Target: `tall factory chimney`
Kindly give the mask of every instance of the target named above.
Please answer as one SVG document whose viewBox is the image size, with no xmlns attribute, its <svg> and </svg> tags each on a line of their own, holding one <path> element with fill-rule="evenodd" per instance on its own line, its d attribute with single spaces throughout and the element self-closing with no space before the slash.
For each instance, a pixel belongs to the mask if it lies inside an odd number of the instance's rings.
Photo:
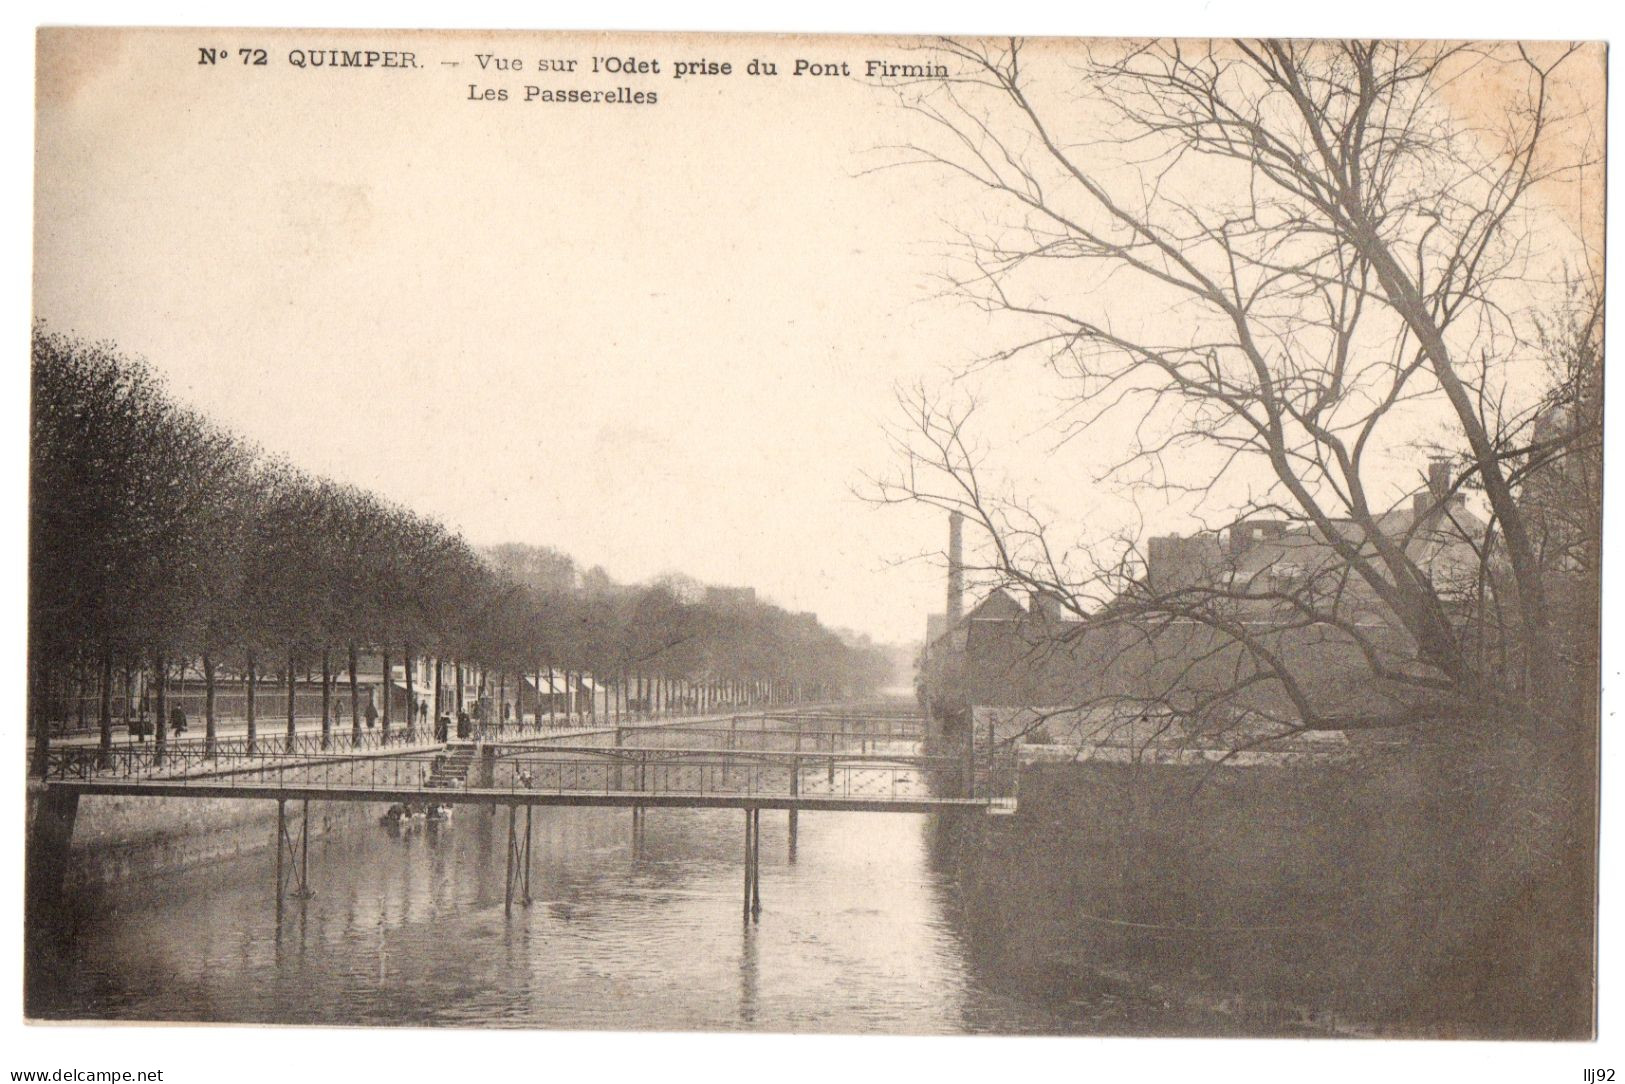
<svg viewBox="0 0 1625 1084">
<path fill-rule="evenodd" d="M 946 624 L 950 629 L 959 623 L 963 613 L 963 516 L 956 511 L 950 514 L 949 528 Z"/>
</svg>

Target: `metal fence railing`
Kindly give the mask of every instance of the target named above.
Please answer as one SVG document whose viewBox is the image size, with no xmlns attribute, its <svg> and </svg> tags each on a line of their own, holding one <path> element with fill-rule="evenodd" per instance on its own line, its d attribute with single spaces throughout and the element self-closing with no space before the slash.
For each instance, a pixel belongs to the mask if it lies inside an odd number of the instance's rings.
<svg viewBox="0 0 1625 1084">
<path fill-rule="evenodd" d="M 846 761 L 810 752 L 772 757 L 716 757 L 673 760 L 619 760 L 601 755 L 554 753 L 508 757 L 475 767 L 467 789 L 508 794 L 642 794 L 681 797 L 801 797 L 891 801 L 975 797 L 991 799 L 1014 787 L 1013 764 L 983 764 L 974 769 L 952 758 L 895 759 L 880 763 Z M 229 772 L 218 756 L 212 762 L 188 755 L 157 764 L 145 752 L 120 748 L 108 751 L 72 750 L 70 755 L 53 754 L 47 763 L 47 780 L 149 782 L 166 788 L 228 785 L 244 794 L 287 788 L 375 791 L 396 794 L 406 791 L 453 801 L 464 786 L 454 782 L 437 786 L 454 754 L 443 751 L 420 751 L 397 757 L 341 756 L 309 751 L 239 758 Z"/>
<path fill-rule="evenodd" d="M 885 747 L 912 743 L 909 739 L 886 734 L 875 735 L 857 731 L 766 729 L 707 726 L 654 730 L 642 729 L 622 734 L 623 746 L 645 748 L 710 748 L 743 751 L 823 751 L 831 753 L 879 751 Z"/>
<path fill-rule="evenodd" d="M 395 728 L 373 731 L 337 730 L 325 735 L 318 731 L 300 731 L 293 735 L 262 730 L 252 739 L 242 734 L 217 737 L 212 743 L 206 738 L 167 739 L 162 745 L 152 739 L 138 744 L 120 744 L 105 750 L 96 745 L 68 745 L 51 747 L 46 751 L 44 778 L 90 779 L 106 773 L 129 778 L 158 773 L 166 777 L 202 769 L 225 770 L 257 763 L 269 758 L 322 756 L 407 750 L 437 744 L 432 727 Z M 29 770 L 31 775 L 42 775 L 35 750 L 29 749 Z"/>
<path fill-rule="evenodd" d="M 718 717 L 737 711 L 742 719 L 769 717 L 786 720 L 802 717 L 826 717 L 814 708 L 777 709 L 762 705 L 718 704 L 701 708 L 697 703 L 656 707 L 607 708 L 601 698 L 589 706 L 583 699 L 570 711 L 526 708 L 522 720 L 512 718 L 480 724 L 506 728 L 520 725 L 545 729 L 591 726 L 609 726 Z M 92 694 L 81 696 L 56 696 L 46 708 L 49 732 L 53 738 L 93 735 L 98 731 L 100 697 Z M 111 701 L 112 727 L 118 733 L 153 727 L 154 702 L 151 696 L 127 697 L 121 687 Z M 215 695 L 214 714 L 221 726 L 239 726 L 246 721 L 248 696 L 239 681 L 223 682 Z M 165 711 L 181 708 L 192 727 L 201 725 L 207 705 L 206 694 L 190 681 L 183 687 L 172 687 L 166 692 Z M 259 686 L 253 699 L 259 724 L 287 720 L 287 694 L 284 686 L 268 681 Z M 294 717 L 299 724 L 311 724 L 322 720 L 323 696 L 302 683 L 294 696 Z M 349 686 L 342 681 L 335 686 L 328 704 L 330 716 L 343 726 L 351 725 Z M 361 694 L 362 712 L 370 699 L 381 712 L 383 703 L 364 689 Z M 393 725 L 399 725 L 407 711 L 398 701 L 393 708 Z M 420 685 L 417 692 L 421 698 L 427 691 Z"/>
</svg>

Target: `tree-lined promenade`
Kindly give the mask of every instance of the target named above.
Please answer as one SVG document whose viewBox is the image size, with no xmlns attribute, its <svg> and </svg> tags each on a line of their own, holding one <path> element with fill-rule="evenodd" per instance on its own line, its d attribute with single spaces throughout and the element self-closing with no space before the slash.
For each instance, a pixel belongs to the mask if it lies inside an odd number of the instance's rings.
<svg viewBox="0 0 1625 1084">
<path fill-rule="evenodd" d="M 116 350 L 36 327 L 32 342 L 29 723 L 40 752 L 54 729 L 95 725 L 103 748 L 111 746 L 115 718 L 130 719 L 136 689 L 147 694 L 155 743 L 166 742 L 171 682 L 184 672 L 200 691 L 203 737 L 216 740 L 224 697 L 231 697 L 251 743 L 275 726 L 293 740 L 298 716 L 316 705 L 324 743 L 341 711 L 358 732 L 365 706 L 357 672 L 370 659 L 387 690 L 375 708 L 383 734 L 420 722 L 411 716 L 431 707 L 435 718 L 464 709 L 464 688 L 488 690 L 493 702 L 524 709 L 527 686 L 535 714 L 587 709 L 594 701 L 552 691 L 598 689 L 604 711 L 697 710 L 863 694 L 882 683 L 889 667 L 879 651 L 849 645 L 814 620 L 747 598 L 700 600 L 674 582 L 622 588 L 602 577 L 526 576 L 520 556 L 562 556 L 510 546 L 501 572 L 451 529 L 361 489 L 310 475 L 261 452 L 170 397 L 150 367 Z M 269 684 L 281 693 L 279 718 L 261 718 Z M 403 684 L 407 718 L 394 717 L 392 688 Z M 426 659 L 427 688 L 413 679 Z"/>
</svg>

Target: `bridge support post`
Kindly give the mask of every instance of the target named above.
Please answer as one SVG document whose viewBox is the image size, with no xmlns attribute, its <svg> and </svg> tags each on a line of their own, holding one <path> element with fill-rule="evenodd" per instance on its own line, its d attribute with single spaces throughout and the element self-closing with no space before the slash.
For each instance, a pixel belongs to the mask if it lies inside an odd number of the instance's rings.
<svg viewBox="0 0 1625 1084">
<path fill-rule="evenodd" d="M 301 818 L 297 838 L 289 829 L 285 799 L 278 799 L 278 836 L 276 870 L 277 874 L 277 914 L 280 921 L 284 896 L 290 895 L 298 899 L 307 899 L 314 895 L 308 880 L 308 852 L 309 800 L 303 800 Z"/>
<path fill-rule="evenodd" d="M 743 894 L 743 920 L 748 923 L 751 916 L 751 892 L 754 879 L 754 857 L 752 847 L 752 812 L 748 807 L 744 812 L 744 871 Z"/>
<path fill-rule="evenodd" d="M 496 747 L 492 745 L 482 744 L 479 748 L 479 763 L 474 776 L 474 786 L 484 788 L 491 788 L 495 786 Z M 497 808 L 494 803 L 490 807 L 490 816 L 494 818 Z"/>
<path fill-rule="evenodd" d="M 743 906 L 743 919 L 748 922 L 757 920 L 761 911 L 759 879 L 760 809 L 746 808 L 745 813 L 745 864 Z"/>
<path fill-rule="evenodd" d="M 793 807 L 788 812 L 787 820 L 788 824 L 788 861 L 793 864 L 796 858 L 796 853 L 798 829 L 798 810 Z M 792 760 L 790 783 L 790 794 L 793 799 L 800 796 L 800 759 L 796 758 Z"/>
<path fill-rule="evenodd" d="M 642 835 L 646 817 L 646 808 L 641 805 L 633 805 L 632 812 L 635 851 L 641 851 Z M 647 789 L 647 753 L 639 753 L 634 774 L 634 789 L 640 793 Z"/>
<path fill-rule="evenodd" d="M 508 844 L 506 858 L 507 862 L 505 892 L 505 912 L 511 912 L 515 886 L 517 847 L 516 807 L 509 806 Z"/>
<path fill-rule="evenodd" d="M 760 884 L 760 808 L 751 812 L 752 846 L 752 889 L 751 912 L 754 921 L 761 913 Z"/>
<path fill-rule="evenodd" d="M 524 844 L 523 849 L 523 901 L 527 906 L 532 902 L 530 877 L 532 862 L 532 822 L 533 806 L 527 804 L 526 809 Z"/>
<path fill-rule="evenodd" d="M 505 913 L 510 913 L 517 894 L 526 907 L 531 903 L 530 879 L 532 829 L 532 807 L 527 805 L 523 838 L 519 835 L 517 819 L 517 806 L 510 806 L 505 897 Z"/>
</svg>

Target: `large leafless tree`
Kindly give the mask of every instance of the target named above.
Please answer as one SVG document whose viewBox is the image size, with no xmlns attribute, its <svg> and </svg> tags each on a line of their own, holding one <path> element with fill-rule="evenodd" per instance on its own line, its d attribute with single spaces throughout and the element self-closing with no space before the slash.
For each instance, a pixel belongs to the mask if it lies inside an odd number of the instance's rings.
<svg viewBox="0 0 1625 1084">
<path fill-rule="evenodd" d="M 903 470 L 881 481 L 881 498 L 961 510 L 984 529 L 987 577 L 1059 600 L 1085 620 L 1067 631 L 1133 623 L 1145 640 L 1170 622 L 1203 626 L 1205 651 L 1225 654 L 1229 682 L 1191 692 L 1184 709 L 1210 709 L 1266 685 L 1286 730 L 1335 724 L 1311 690 L 1320 655 L 1287 650 L 1282 630 L 1343 642 L 1393 702 L 1392 723 L 1425 712 L 1500 721 L 1504 728 L 1549 730 L 1574 720 L 1575 681 L 1560 663 L 1559 633 L 1571 620 L 1553 591 L 1554 566 L 1524 490 L 1577 456 L 1597 456 L 1596 412 L 1558 410 L 1531 378 L 1558 314 L 1594 307 L 1592 253 L 1583 228 L 1554 209 L 1593 175 L 1583 68 L 1593 58 L 1577 47 L 1380 42 L 1176 41 L 1104 45 L 1078 63 L 1041 43 L 944 40 L 939 46 L 951 78 L 900 88 L 926 133 L 901 149 L 901 158 L 968 183 L 981 213 L 956 236 L 953 290 L 1016 326 L 1007 346 L 970 364 L 996 368 L 1039 355 L 1062 381 L 1051 407 L 1058 439 L 1124 449 L 1108 472 L 1121 480 L 1197 495 L 1235 492 L 1220 526 L 1266 516 L 1322 543 L 1311 568 L 1271 568 L 1160 587 L 1145 577 L 1146 553 L 1136 537 L 1097 540 L 1099 548 L 1061 547 L 1025 504 L 991 497 L 970 412 L 920 391 L 904 396 Z M 1424 529 L 1470 551 L 1469 575 L 1442 578 Z M 1426 489 L 1421 469 L 1396 479 L 1393 462 L 1447 456 L 1446 491 Z M 1568 321 L 1570 347 L 1583 353 L 1601 339 L 1595 315 Z M 1400 530 L 1391 514 L 1409 480 L 1425 499 Z M 1469 491 L 1483 516 L 1457 516 L 1455 495 Z M 1563 294 L 1562 279 L 1582 283 L 1579 299 Z M 1261 608 L 1276 616 L 1261 634 Z"/>
</svg>

